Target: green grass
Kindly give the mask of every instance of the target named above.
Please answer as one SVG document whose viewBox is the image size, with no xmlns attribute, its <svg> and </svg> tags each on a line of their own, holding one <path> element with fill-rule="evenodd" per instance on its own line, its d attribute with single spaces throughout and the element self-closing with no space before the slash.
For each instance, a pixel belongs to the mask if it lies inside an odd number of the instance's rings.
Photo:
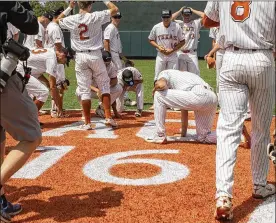
<svg viewBox="0 0 276 223">
<path fill-rule="evenodd" d="M 154 75 L 155 60 L 133 60 L 137 69 L 142 73 L 144 82 L 144 110 L 147 110 L 151 106 L 153 101 L 152 94 L 153 83 Z M 64 96 L 64 109 L 79 109 L 80 106 L 75 95 L 76 85 L 77 85 L 74 67 L 74 62 L 71 62 L 69 67 L 66 67 L 66 76 L 70 81 L 70 85 Z M 216 85 L 216 78 L 215 80 L 216 74 L 215 69 L 210 69 L 212 70 L 207 69 L 205 60 L 199 60 L 199 64 L 201 73 L 201 77 L 215 89 Z M 132 100 L 135 100 L 135 93 L 130 91 L 129 96 Z M 50 101 L 49 98 L 44 107 L 45 108 L 50 108 Z M 91 107 L 95 108 L 97 103 L 94 99 Z M 127 109 L 134 109 L 137 107 L 127 106 Z"/>
</svg>

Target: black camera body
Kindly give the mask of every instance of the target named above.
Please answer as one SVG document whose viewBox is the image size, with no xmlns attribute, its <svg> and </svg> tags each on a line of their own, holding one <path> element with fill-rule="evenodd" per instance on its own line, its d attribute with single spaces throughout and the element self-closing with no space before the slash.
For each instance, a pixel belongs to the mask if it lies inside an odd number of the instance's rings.
<svg viewBox="0 0 276 223">
<path fill-rule="evenodd" d="M 12 39 L 7 39 L 2 46 L 2 53 L 3 55 L 1 59 L 0 74 L 0 92 L 2 92 L 8 80 L 11 76 L 17 65 L 18 60 L 25 61 L 29 58 L 30 54 L 29 49 L 23 46 L 14 40 Z"/>
</svg>

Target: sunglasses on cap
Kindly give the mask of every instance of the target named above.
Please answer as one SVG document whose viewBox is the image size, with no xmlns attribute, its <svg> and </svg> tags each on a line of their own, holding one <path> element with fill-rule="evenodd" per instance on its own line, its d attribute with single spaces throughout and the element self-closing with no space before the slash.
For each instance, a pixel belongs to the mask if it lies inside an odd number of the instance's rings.
<svg viewBox="0 0 276 223">
<path fill-rule="evenodd" d="M 121 19 L 122 16 L 113 16 L 114 19 Z"/>
</svg>

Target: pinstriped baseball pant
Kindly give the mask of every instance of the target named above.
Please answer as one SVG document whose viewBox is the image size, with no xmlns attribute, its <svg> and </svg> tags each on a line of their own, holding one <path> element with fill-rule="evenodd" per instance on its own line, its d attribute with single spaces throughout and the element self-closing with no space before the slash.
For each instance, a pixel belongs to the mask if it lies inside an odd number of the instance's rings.
<svg viewBox="0 0 276 223">
<path fill-rule="evenodd" d="M 198 141 L 206 143 L 216 143 L 216 134 L 211 132 L 212 127 L 215 115 L 217 103 L 217 98 L 215 93 L 201 85 L 197 85 L 189 91 L 178 90 L 174 89 L 170 89 L 162 91 L 156 91 L 154 97 L 154 114 L 157 132 L 157 135 L 162 136 L 166 135 L 165 126 L 166 111 L 168 107 L 178 108 L 180 109 L 194 111 L 195 115 L 197 138 Z"/>
<path fill-rule="evenodd" d="M 269 161 L 266 152 L 266 147 L 270 140 L 270 127 L 272 119 L 273 109 L 275 102 L 275 67 L 272 52 L 268 50 L 261 50 L 252 52 L 251 50 L 243 50 L 235 51 L 227 50 L 224 56 L 219 81 L 219 94 L 220 92 L 219 102 L 221 109 L 219 116 L 217 128 L 217 138 L 216 169 L 216 186 L 217 188 L 216 197 L 223 196 L 227 196 L 232 197 L 232 189 L 234 181 L 234 168 L 236 160 L 237 151 L 241 138 L 243 124 L 247 110 L 247 103 L 250 102 L 252 126 L 251 145 L 251 164 L 253 184 L 260 185 L 265 185 L 267 182 L 267 178 Z"/>
</svg>

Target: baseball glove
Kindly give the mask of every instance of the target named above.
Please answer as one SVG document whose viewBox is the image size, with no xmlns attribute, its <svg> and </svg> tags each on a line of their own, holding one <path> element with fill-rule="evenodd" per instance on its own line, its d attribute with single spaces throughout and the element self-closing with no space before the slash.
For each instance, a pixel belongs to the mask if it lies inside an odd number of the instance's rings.
<svg viewBox="0 0 276 223">
<path fill-rule="evenodd" d="M 207 64 L 207 68 L 210 69 L 215 68 L 215 62 L 216 62 L 214 58 L 212 57 L 207 57 L 206 60 Z"/>
<path fill-rule="evenodd" d="M 133 61 L 129 60 L 126 60 L 125 63 L 125 67 L 134 67 L 134 65 L 135 65 Z"/>
<path fill-rule="evenodd" d="M 274 143 L 272 144 L 273 143 L 268 144 L 267 149 L 267 153 L 269 157 L 270 161 L 271 159 L 273 163 L 276 168 L 276 130 L 275 130 L 273 135 L 274 139 Z"/>
</svg>

